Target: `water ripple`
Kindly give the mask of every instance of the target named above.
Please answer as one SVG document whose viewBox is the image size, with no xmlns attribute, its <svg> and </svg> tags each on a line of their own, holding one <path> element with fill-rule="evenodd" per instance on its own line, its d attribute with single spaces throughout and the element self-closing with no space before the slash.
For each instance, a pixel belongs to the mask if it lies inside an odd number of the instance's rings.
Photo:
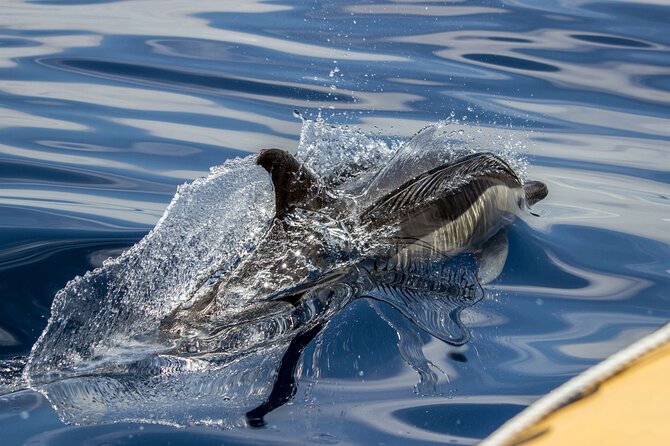
<svg viewBox="0 0 670 446">
<path fill-rule="evenodd" d="M 478 53 L 480 54 L 463 54 L 462 57 L 469 60 L 497 66 L 522 70 L 545 72 L 553 72 L 561 70 L 558 67 L 548 64 L 526 59 L 515 57 L 493 54 Z"/>
<path fill-rule="evenodd" d="M 315 2 L 106 0 L 16 1 L 3 5 L 0 48 L 0 361 L 25 355 L 45 325 L 54 294 L 69 281 L 138 241 L 156 223 L 179 184 L 207 175 L 209 167 L 269 146 L 295 151 L 302 127 L 293 110 L 309 117 L 320 115 L 337 128 L 320 136 L 341 148 L 357 141 L 351 156 L 381 141 L 391 147 L 428 124 L 447 118 L 472 124 L 452 128 L 478 147 L 529 155 L 528 176 L 548 182 L 550 196 L 509 231 L 509 256 L 500 277 L 484 287 L 485 297 L 460 315 L 473 336 L 465 346 L 448 345 L 416 328 L 385 303 L 360 300 L 337 315 L 305 349 L 296 368 L 296 393 L 292 403 L 274 411 L 265 430 L 174 428 L 144 424 L 63 426 L 43 395 L 27 391 L 0 400 L 0 429 L 10 445 L 37 442 L 59 446 L 90 441 L 98 443 L 163 444 L 169 441 L 204 444 L 240 443 L 436 444 L 450 441 L 471 445 L 528 403 L 670 319 L 668 247 L 670 230 L 670 111 L 669 6 L 663 2 L 596 1 L 390 2 Z M 350 137 L 353 126 L 368 139 Z M 231 198 L 215 197 L 213 207 Z M 203 390 L 217 383 L 203 379 Z"/>
<path fill-rule="evenodd" d="M 194 89 L 198 91 L 213 92 L 232 92 L 263 96 L 287 98 L 296 98 L 323 102 L 338 101 L 346 103 L 354 100 L 350 97 L 331 93 L 326 90 L 321 91 L 293 86 L 252 80 L 219 75 L 183 71 L 163 67 L 90 59 L 73 59 L 52 58 L 40 60 L 43 64 L 59 68 L 106 78 L 137 82 L 144 85 L 151 85 L 168 86 L 181 89 Z"/>
</svg>

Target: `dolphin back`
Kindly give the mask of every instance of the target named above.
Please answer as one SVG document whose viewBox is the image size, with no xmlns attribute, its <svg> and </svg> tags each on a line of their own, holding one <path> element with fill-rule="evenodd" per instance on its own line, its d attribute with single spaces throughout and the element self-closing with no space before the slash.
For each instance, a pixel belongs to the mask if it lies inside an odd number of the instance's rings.
<svg viewBox="0 0 670 446">
<path fill-rule="evenodd" d="M 447 196 L 455 195 L 459 191 L 472 192 L 467 194 L 470 202 L 482 192 L 468 186 L 478 180 L 484 180 L 488 183 L 500 183 L 512 188 L 522 188 L 522 183 L 518 176 L 508 164 L 498 157 L 491 153 L 478 153 L 461 157 L 455 161 L 435 168 L 405 183 L 395 190 L 382 197 L 362 213 L 363 220 L 385 220 L 389 218 L 395 219 L 404 215 L 413 213 L 418 209 L 433 204 L 438 200 Z"/>
</svg>

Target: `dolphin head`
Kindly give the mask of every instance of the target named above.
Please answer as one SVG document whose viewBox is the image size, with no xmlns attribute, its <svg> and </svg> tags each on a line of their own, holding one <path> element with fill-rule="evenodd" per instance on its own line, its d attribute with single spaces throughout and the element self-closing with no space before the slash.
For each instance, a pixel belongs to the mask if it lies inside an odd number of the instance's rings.
<svg viewBox="0 0 670 446">
<path fill-rule="evenodd" d="M 524 184 L 523 187 L 528 205 L 531 206 L 538 202 L 542 200 L 548 195 L 548 190 L 547 185 L 539 181 L 529 181 Z"/>
</svg>

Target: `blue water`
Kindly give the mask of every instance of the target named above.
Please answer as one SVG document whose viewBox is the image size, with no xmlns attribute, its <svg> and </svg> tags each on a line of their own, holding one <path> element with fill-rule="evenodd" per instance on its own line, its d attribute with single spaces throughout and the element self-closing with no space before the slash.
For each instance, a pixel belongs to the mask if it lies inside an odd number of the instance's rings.
<svg viewBox="0 0 670 446">
<path fill-rule="evenodd" d="M 337 314 L 303 353 L 296 372 L 297 392 L 292 401 L 268 414 L 265 428 L 182 426 L 144 423 L 66 424 L 41 392 L 26 390 L 0 398 L 0 429 L 4 444 L 397 444 L 476 443 L 535 399 L 670 320 L 670 58 L 669 7 L 659 3 L 593 2 L 411 2 L 350 4 L 343 2 L 167 2 L 143 1 L 17 1 L 3 6 L 0 16 L 0 360 L 26 356 L 47 323 L 54 294 L 70 280 L 135 244 L 156 224 L 180 184 L 208 174 L 209 167 L 271 146 L 296 151 L 302 124 L 292 111 L 313 119 L 320 114 L 329 125 L 350 126 L 389 144 L 406 139 L 426 125 L 451 117 L 469 123 L 475 145 L 479 134 L 529 158 L 528 177 L 546 182 L 551 194 L 509 230 L 509 255 L 501 276 L 484 287 L 487 295 L 461 316 L 473 338 L 460 348 L 437 340 L 399 317 L 387 322 L 369 301 L 357 300 Z M 399 353 L 396 324 L 416 336 L 438 382 L 429 396 L 414 391 L 420 376 Z"/>
</svg>

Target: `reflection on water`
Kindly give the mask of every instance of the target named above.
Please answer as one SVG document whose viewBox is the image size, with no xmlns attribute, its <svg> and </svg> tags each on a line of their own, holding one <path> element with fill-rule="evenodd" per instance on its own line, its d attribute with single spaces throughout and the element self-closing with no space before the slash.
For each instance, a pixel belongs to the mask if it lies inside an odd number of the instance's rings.
<svg viewBox="0 0 670 446">
<path fill-rule="evenodd" d="M 3 358 L 26 355 L 46 323 L 53 295 L 71 278 L 101 264 L 99 260 L 137 242 L 157 221 L 180 183 L 205 175 L 210 165 L 269 146 L 295 150 L 301 123 L 291 115 L 296 107 L 305 117 L 321 112 L 331 123 L 352 124 L 391 143 L 451 114 L 476 124 L 478 145 L 485 140 L 503 149 L 531 154 L 528 176 L 546 180 L 552 195 L 533 210 L 541 216 L 514 224 L 509 232 L 509 257 L 501 276 L 483 288 L 487 297 L 460 314 L 474 338 L 458 348 L 432 338 L 380 303 L 358 300 L 341 311 L 303 352 L 296 367 L 297 394 L 290 404 L 273 411 L 262 430 L 190 428 L 176 431 L 164 426 L 132 425 L 63 426 L 38 394 L 26 392 L 0 400 L 0 423 L 10 445 L 29 441 L 57 444 L 173 441 L 205 443 L 300 442 L 423 444 L 450 441 L 470 445 L 536 398 L 615 350 L 668 321 L 669 145 L 668 141 L 670 90 L 666 4 L 625 2 L 483 3 L 400 2 L 360 5 L 325 2 L 162 2 L 146 1 L 23 1 L 4 6 L 0 29 L 0 351 Z M 404 354 L 415 359 L 419 375 L 401 354 L 403 340 L 418 336 Z M 467 420 L 484 420 L 477 428 Z"/>
</svg>

